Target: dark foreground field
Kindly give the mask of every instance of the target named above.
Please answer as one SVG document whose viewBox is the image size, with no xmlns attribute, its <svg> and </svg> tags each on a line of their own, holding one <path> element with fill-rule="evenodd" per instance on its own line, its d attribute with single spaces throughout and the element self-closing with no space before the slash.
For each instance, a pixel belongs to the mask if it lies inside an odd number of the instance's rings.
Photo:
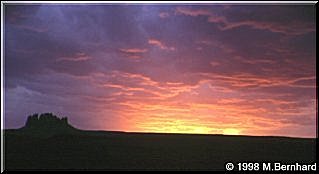
<svg viewBox="0 0 319 174">
<path fill-rule="evenodd" d="M 278 162 L 289 163 L 293 162 L 306 163 L 310 163 L 315 161 L 315 139 L 288 138 L 280 137 L 261 137 L 239 136 L 205 135 L 163 134 L 126 133 L 114 132 L 82 131 L 77 131 L 47 136 L 35 136 L 22 130 L 5 130 L 5 170 L 25 170 L 29 169 L 44 170 L 57 170 L 61 169 L 68 170 L 72 169 L 79 170 L 189 170 L 225 170 L 224 165 L 228 161 L 237 162 Z"/>
</svg>

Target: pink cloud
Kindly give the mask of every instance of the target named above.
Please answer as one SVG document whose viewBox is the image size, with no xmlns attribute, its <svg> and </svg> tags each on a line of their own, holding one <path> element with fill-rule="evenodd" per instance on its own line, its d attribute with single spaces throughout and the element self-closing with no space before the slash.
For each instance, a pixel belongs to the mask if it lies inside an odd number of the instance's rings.
<svg viewBox="0 0 319 174">
<path fill-rule="evenodd" d="M 142 58 L 142 54 L 148 51 L 147 50 L 147 49 L 134 48 L 130 48 L 128 49 L 120 49 L 119 48 L 120 52 L 124 53 L 125 56 L 131 59 L 135 59 L 137 61 Z"/>
<path fill-rule="evenodd" d="M 181 14 L 185 15 L 194 16 L 194 17 L 202 15 L 203 16 L 210 16 L 212 14 L 209 10 L 201 9 L 194 9 L 183 7 L 177 7 L 175 11 L 177 14 Z"/>
<path fill-rule="evenodd" d="M 170 16 L 168 12 L 161 12 L 160 14 L 159 12 L 159 17 L 163 19 L 164 18 L 166 18 Z"/>
<path fill-rule="evenodd" d="M 275 64 L 276 62 L 275 60 L 267 59 L 255 59 L 257 58 L 253 59 L 255 58 L 252 59 L 244 58 L 240 56 L 234 56 L 234 59 L 238 60 L 243 63 L 252 64 L 250 65 L 261 64 Z"/>
<path fill-rule="evenodd" d="M 210 62 L 211 66 L 216 67 L 214 66 L 219 66 L 220 64 L 220 63 L 216 61 L 212 61 Z"/>
<path fill-rule="evenodd" d="M 288 24 L 284 24 L 273 22 L 267 22 L 248 20 L 244 21 L 230 22 L 225 19 L 226 20 L 221 21 L 224 25 L 225 26 L 220 26 L 220 29 L 225 30 L 227 30 L 243 26 L 247 26 L 255 29 L 268 30 L 275 33 L 281 33 L 291 35 L 299 35 L 315 31 L 315 26 L 310 24 L 301 23 L 293 22 Z"/>
<path fill-rule="evenodd" d="M 154 45 L 160 48 L 160 49 L 174 51 L 175 49 L 175 47 L 170 47 L 166 45 L 162 42 L 156 39 L 149 39 L 148 42 L 149 44 Z"/>
<path fill-rule="evenodd" d="M 120 49 L 121 52 L 128 53 L 143 53 L 147 52 L 147 49 L 132 48 L 128 48 L 130 49 Z"/>
</svg>

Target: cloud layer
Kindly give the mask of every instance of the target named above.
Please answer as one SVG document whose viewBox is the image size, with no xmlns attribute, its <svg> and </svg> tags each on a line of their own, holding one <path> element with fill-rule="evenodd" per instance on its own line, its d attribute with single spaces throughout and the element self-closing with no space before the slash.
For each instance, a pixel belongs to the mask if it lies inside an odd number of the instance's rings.
<svg viewBox="0 0 319 174">
<path fill-rule="evenodd" d="M 27 115 L 37 112 L 52 112 L 69 117 L 71 123 L 81 129 L 92 129 L 155 132 L 173 132 L 194 133 L 268 135 L 303 137 L 316 137 L 316 86 L 315 11 L 313 5 L 301 5 L 281 6 L 277 5 L 261 6 L 246 5 L 236 6 L 208 5 L 185 6 L 179 5 L 93 5 L 5 5 L 5 41 L 5 128 L 17 128 L 23 125 Z"/>
</svg>

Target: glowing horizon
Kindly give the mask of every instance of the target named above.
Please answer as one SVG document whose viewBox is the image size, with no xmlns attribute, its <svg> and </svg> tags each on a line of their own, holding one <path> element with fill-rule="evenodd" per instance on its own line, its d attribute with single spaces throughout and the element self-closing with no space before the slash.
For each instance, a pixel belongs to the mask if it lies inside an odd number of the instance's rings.
<svg viewBox="0 0 319 174">
<path fill-rule="evenodd" d="M 5 100 L 4 119 L 6 128 L 17 128 L 23 126 L 27 116 L 34 113 L 49 112 L 68 117 L 71 124 L 80 129 L 105 130 L 114 130 L 132 132 L 189 133 L 202 134 L 248 135 L 302 137 L 316 138 L 316 118 L 317 110 L 316 87 L 316 31 L 315 10 L 313 5 L 292 5 L 288 6 L 274 5 L 185 5 L 181 4 L 167 5 L 64 5 L 27 5 L 11 4 L 4 7 L 5 81 Z"/>
</svg>

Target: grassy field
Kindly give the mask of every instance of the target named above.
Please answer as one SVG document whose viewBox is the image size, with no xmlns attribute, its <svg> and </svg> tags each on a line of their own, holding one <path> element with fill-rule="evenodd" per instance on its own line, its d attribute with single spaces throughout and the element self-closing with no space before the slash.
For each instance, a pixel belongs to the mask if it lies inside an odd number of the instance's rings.
<svg viewBox="0 0 319 174">
<path fill-rule="evenodd" d="M 315 161 L 315 139 L 292 138 L 282 137 L 263 137 L 241 136 L 207 135 L 177 134 L 158 134 L 136 133 L 107 132 L 99 131 L 77 131 L 47 136 L 38 136 L 19 130 L 5 130 L 5 170 L 111 170 L 225 170 L 224 166 L 226 162 L 278 162 L 289 163 L 293 162 L 306 163 L 310 163 Z"/>
</svg>

